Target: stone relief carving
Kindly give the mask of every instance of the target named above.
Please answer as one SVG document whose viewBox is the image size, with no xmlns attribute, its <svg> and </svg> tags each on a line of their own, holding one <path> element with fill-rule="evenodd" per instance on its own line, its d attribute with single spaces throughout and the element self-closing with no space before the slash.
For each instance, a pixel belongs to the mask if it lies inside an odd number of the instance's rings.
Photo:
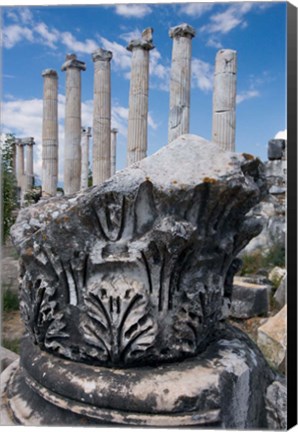
<svg viewBox="0 0 298 432">
<path fill-rule="evenodd" d="M 260 221 L 249 218 L 246 214 L 265 192 L 260 163 L 245 156 L 237 157 L 226 155 L 231 172 L 222 176 L 216 173 L 216 162 L 214 176 L 207 176 L 193 183 L 176 173 L 177 180 L 170 180 L 162 186 L 158 185 L 160 173 L 150 172 L 142 161 L 130 170 L 134 173 L 131 180 L 126 179 L 128 168 L 98 188 L 94 188 L 77 197 L 61 211 L 58 204 L 54 207 L 59 214 L 27 236 L 19 247 L 24 271 L 21 288 L 21 311 L 27 330 L 40 348 L 63 357 L 96 365 L 123 366 L 138 364 L 154 364 L 195 355 L 204 350 L 223 316 L 222 311 L 225 299 L 225 280 L 236 255 L 261 228 Z M 15 241 L 21 231 L 21 220 L 15 229 Z M 176 144 L 172 146 L 178 157 L 182 150 Z M 37 213 L 41 212 L 44 204 L 35 207 Z"/>
</svg>

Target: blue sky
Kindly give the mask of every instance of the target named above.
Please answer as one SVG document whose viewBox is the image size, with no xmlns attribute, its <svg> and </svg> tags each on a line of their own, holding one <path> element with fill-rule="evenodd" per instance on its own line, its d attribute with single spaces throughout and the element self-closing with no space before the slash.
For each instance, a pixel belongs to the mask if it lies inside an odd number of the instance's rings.
<svg viewBox="0 0 298 432">
<path fill-rule="evenodd" d="M 135 38 L 147 27 L 154 27 L 153 40 L 155 47 L 150 53 L 150 70 L 148 156 L 167 143 L 169 100 L 169 83 L 172 43 L 168 35 L 169 28 L 184 22 L 193 26 L 197 33 L 192 42 L 192 77 L 190 133 L 199 135 L 207 139 L 211 139 L 213 74 L 215 55 L 220 48 L 228 48 L 238 50 L 238 62 L 236 126 L 236 151 L 255 154 L 266 161 L 268 140 L 277 136 L 284 136 L 286 127 L 286 2 L 233 2 L 229 3 L 213 2 L 197 2 L 193 3 L 95 5 L 87 6 L 44 6 L 2 7 L 3 40 L 2 57 L 2 132 L 15 133 L 18 137 L 32 136 L 36 139 L 34 173 L 41 176 L 41 141 L 43 81 L 41 74 L 44 69 L 53 68 L 59 73 L 59 179 L 63 180 L 63 155 L 64 133 L 63 127 L 65 92 L 65 73 L 60 70 L 67 53 L 75 52 L 80 60 L 86 62 L 87 70 L 82 73 L 82 125 L 92 127 L 93 76 L 94 70 L 91 54 L 98 46 L 113 51 L 111 84 L 112 88 L 112 127 L 118 127 L 117 169 L 125 168 L 130 65 L 131 53 L 125 49 L 130 39 Z"/>
</svg>

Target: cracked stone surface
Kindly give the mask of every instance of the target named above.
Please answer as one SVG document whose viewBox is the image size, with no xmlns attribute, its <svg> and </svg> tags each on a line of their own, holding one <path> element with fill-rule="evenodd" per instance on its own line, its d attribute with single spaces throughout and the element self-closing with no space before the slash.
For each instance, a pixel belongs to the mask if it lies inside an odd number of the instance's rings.
<svg viewBox="0 0 298 432">
<path fill-rule="evenodd" d="M 232 263 L 238 253 L 261 228 L 260 220 L 248 217 L 247 212 L 266 194 L 266 186 L 260 161 L 251 155 L 220 151 L 216 145 L 196 136 L 185 134 L 153 155 L 118 173 L 104 184 L 73 196 L 46 200 L 21 211 L 12 232 L 13 240 L 21 256 L 21 313 L 27 329 L 33 340 L 41 349 L 62 357 L 95 365 L 124 366 L 139 364 L 156 364 L 195 356 L 206 348 L 223 317 L 222 310 L 228 296 L 227 281 Z"/>
</svg>

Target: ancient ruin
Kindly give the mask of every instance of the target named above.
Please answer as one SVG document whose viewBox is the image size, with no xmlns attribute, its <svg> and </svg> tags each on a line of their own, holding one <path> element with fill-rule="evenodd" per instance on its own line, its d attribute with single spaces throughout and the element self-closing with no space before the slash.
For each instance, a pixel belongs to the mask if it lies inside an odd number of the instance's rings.
<svg viewBox="0 0 298 432">
<path fill-rule="evenodd" d="M 92 56 L 94 64 L 94 97 L 93 120 L 93 185 L 99 185 L 109 178 L 111 174 L 110 157 L 110 153 L 111 139 L 110 135 L 111 127 L 111 89 L 110 64 L 112 57 L 112 52 L 99 48 Z"/>
<path fill-rule="evenodd" d="M 237 70 L 237 52 L 229 49 L 222 49 L 217 53 L 215 63 L 214 81 L 213 102 L 212 136 L 212 141 L 218 143 L 223 150 L 231 151 L 235 151 L 235 139 L 236 117 L 236 92 Z"/>
<path fill-rule="evenodd" d="M 195 29 L 187 24 L 181 24 L 181 25 L 171 28 L 169 34 L 173 40 L 172 57 L 171 69 L 170 88 L 170 106 L 169 115 L 168 138 L 168 142 L 171 142 L 180 136 L 180 135 L 189 133 L 190 103 L 191 68 L 191 44 L 192 39 L 195 35 Z"/>
<path fill-rule="evenodd" d="M 88 189 L 90 127 L 81 128 L 81 71 L 87 67 L 72 54 L 67 55 L 62 68 L 66 73 L 64 196 L 56 196 L 58 169 L 57 73 L 51 69 L 44 70 L 42 201 L 21 209 L 11 232 L 13 243 L 20 257 L 20 310 L 26 330 L 21 342 L 20 356 L 4 355 L 5 368 L 1 376 L 1 424 L 35 426 L 114 426 L 185 427 L 243 429 L 260 429 L 284 426 L 285 386 L 280 382 L 278 374 L 269 367 L 262 352 L 268 352 L 268 341 L 287 312 L 283 293 L 277 296 L 284 310 L 258 330 L 261 351 L 246 334 L 228 322 L 228 317 L 245 318 L 268 313 L 268 285 L 233 277 L 241 266 L 240 254 L 267 233 L 266 210 L 269 202 L 274 211 L 284 205 L 286 158 L 286 143 L 282 140 L 270 140 L 268 150 L 269 163 L 264 164 L 251 154 L 235 152 L 236 50 L 222 50 L 217 54 L 214 81 L 212 142 L 189 133 L 191 62 L 191 48 L 195 30 L 186 23 L 169 30 L 173 40 L 168 141 L 155 155 L 147 157 L 149 51 L 154 48 L 151 27 L 144 30 L 140 39 L 132 40 L 127 49 L 132 52 L 127 144 L 127 168 L 116 172 L 117 128 L 111 128 L 111 52 L 100 48 L 93 53 L 94 71 L 93 154 L 93 187 Z M 16 140 L 17 177 L 22 193 L 33 185 L 33 137 Z M 272 366 L 281 368 L 285 365 L 286 347 L 283 332 L 277 357 L 272 353 Z M 26 146 L 26 172 L 24 166 L 24 146 Z"/>
<path fill-rule="evenodd" d="M 140 39 L 132 40 L 126 49 L 132 52 L 129 103 L 128 128 L 127 137 L 127 166 L 146 157 L 147 153 L 147 133 L 148 111 L 148 94 L 149 72 L 149 51 L 154 48 L 152 40 L 153 29 L 149 28 L 144 30 Z"/>
<path fill-rule="evenodd" d="M 64 128 L 65 134 L 64 157 L 64 188 L 65 194 L 71 194 L 80 190 L 81 174 L 81 98 L 81 72 L 87 68 L 84 62 L 77 60 L 76 54 L 70 54 L 66 56 L 66 60 L 61 69 L 62 71 L 66 71 L 66 90 L 65 111 Z"/>
<path fill-rule="evenodd" d="M 42 195 L 46 197 L 56 195 L 58 176 L 58 75 L 56 71 L 52 69 L 46 69 L 41 73 L 44 79 L 43 102 L 43 112 L 42 135 Z"/>
<path fill-rule="evenodd" d="M 6 410 L 23 424 L 73 424 L 78 420 L 92 423 L 162 426 L 212 425 L 229 428 L 258 428 L 266 426 L 265 393 L 274 377 L 260 353 L 247 336 L 224 322 L 230 303 L 229 281 L 234 259 L 239 252 L 261 229 L 260 221 L 247 216 L 247 212 L 267 194 L 262 164 L 251 155 L 218 151 L 217 145 L 193 135 L 184 135 L 153 155 L 118 173 L 102 185 L 74 196 L 46 200 L 22 210 L 12 231 L 13 240 L 21 258 L 21 313 L 28 332 L 23 341 L 19 367 L 15 362 L 7 369 L 4 382 Z"/>
</svg>

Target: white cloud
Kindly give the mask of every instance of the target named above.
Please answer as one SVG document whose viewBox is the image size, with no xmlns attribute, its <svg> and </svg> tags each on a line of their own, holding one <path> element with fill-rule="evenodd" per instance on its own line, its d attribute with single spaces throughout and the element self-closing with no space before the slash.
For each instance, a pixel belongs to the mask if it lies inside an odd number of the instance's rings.
<svg viewBox="0 0 298 432">
<path fill-rule="evenodd" d="M 138 39 L 141 37 L 142 31 L 138 29 L 136 29 L 129 32 L 124 33 L 119 36 L 122 39 L 126 42 L 129 43 L 131 40 Z"/>
<path fill-rule="evenodd" d="M 210 17 L 210 22 L 201 28 L 201 31 L 209 33 L 219 33 L 226 34 L 239 25 L 246 26 L 245 15 L 254 7 L 253 2 L 247 2 L 239 3 L 239 2 L 228 6 L 226 10 L 215 14 Z"/>
<path fill-rule="evenodd" d="M 220 49 L 224 46 L 222 44 L 218 39 L 214 37 L 210 37 L 207 42 L 206 45 L 210 47 L 217 48 L 215 49 Z"/>
<path fill-rule="evenodd" d="M 254 89 L 249 89 L 251 90 L 244 91 L 238 94 L 237 93 L 236 99 L 236 103 L 238 104 L 246 100 L 251 99 L 257 97 L 261 96 L 260 95 L 259 91 Z"/>
<path fill-rule="evenodd" d="M 31 29 L 15 24 L 3 28 L 3 44 L 4 48 L 8 48 L 8 49 L 12 48 L 18 43 L 23 40 L 27 40 L 31 42 L 33 42 L 33 33 Z"/>
<path fill-rule="evenodd" d="M 195 58 L 193 58 L 192 63 L 192 86 L 200 89 L 204 91 L 208 91 L 212 90 L 213 86 L 213 71 L 214 69 L 212 65 L 199 59 Z"/>
<path fill-rule="evenodd" d="M 51 32 L 45 23 L 41 22 L 34 26 L 35 33 L 36 32 L 41 36 L 42 40 L 41 42 L 50 47 L 54 49 L 56 48 L 55 44 L 59 39 L 59 32 L 55 29 L 54 28 Z"/>
<path fill-rule="evenodd" d="M 215 3 L 209 3 L 206 2 L 202 3 L 188 3 L 184 5 L 181 6 L 180 11 L 180 12 L 185 14 L 189 16 L 198 18 L 199 17 L 213 8 L 214 4 Z"/>
<path fill-rule="evenodd" d="M 131 64 L 131 53 L 122 45 L 115 42 L 110 41 L 104 37 L 100 37 L 100 42 L 104 49 L 109 50 L 113 52 L 113 61 L 117 67 L 118 67 L 122 70 L 125 70 L 130 68 Z"/>
<path fill-rule="evenodd" d="M 83 42 L 79 41 L 69 32 L 61 32 L 59 38 L 61 39 L 60 42 L 62 42 L 70 51 L 78 53 L 90 54 L 96 50 L 99 46 L 95 41 L 91 39 L 87 39 Z"/>
<path fill-rule="evenodd" d="M 127 18 L 142 18 L 147 15 L 151 13 L 151 9 L 148 5 L 142 4 L 121 4 L 116 6 L 115 7 L 115 11 L 117 14 Z"/>
<path fill-rule="evenodd" d="M 287 140 L 287 129 L 277 132 L 275 136 L 274 135 L 274 139 L 283 139 Z"/>
</svg>

